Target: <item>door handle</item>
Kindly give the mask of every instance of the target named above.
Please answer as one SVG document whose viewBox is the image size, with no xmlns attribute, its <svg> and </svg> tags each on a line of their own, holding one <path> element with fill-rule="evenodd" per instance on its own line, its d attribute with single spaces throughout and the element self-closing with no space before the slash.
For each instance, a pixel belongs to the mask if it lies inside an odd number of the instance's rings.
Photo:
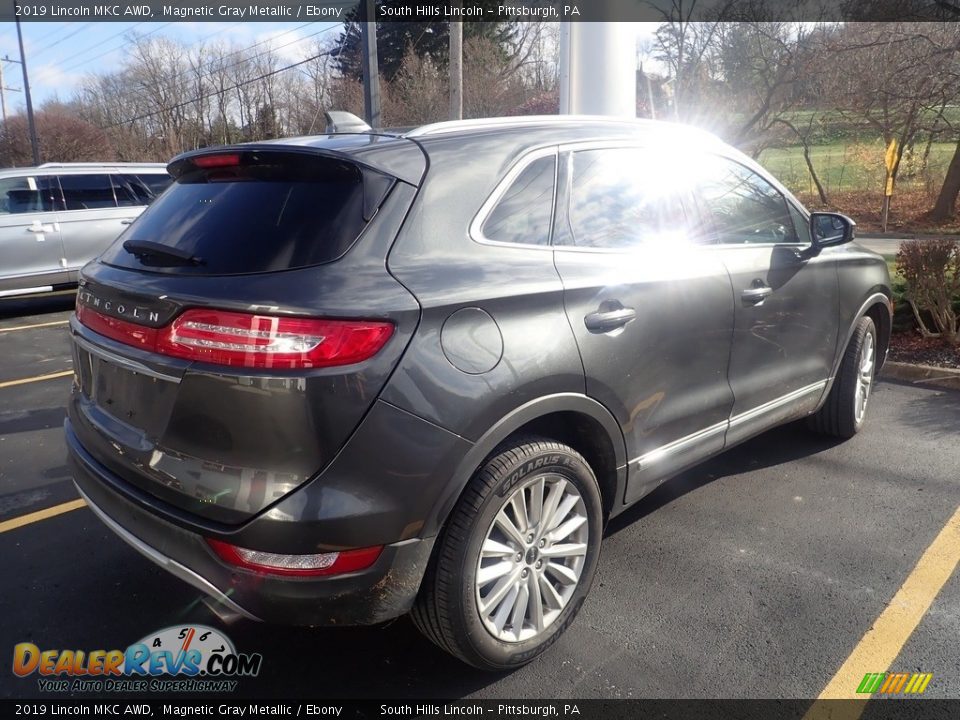
<svg viewBox="0 0 960 720">
<path fill-rule="evenodd" d="M 36 225 L 25 228 L 27 232 L 35 234 L 50 233 L 54 232 L 54 229 L 52 225 L 45 226 L 41 225 Z"/>
<path fill-rule="evenodd" d="M 773 288 L 766 286 L 759 287 L 751 287 L 743 290 L 741 294 L 742 301 L 747 304 L 758 305 L 762 304 L 763 301 L 773 293 Z"/>
<path fill-rule="evenodd" d="M 129 225 L 133 223 L 133 219 L 122 219 L 124 220 L 120 220 L 120 224 L 125 225 Z"/>
<path fill-rule="evenodd" d="M 606 333 L 621 328 L 636 318 L 636 311 L 632 308 L 627 308 L 621 307 L 617 309 L 606 311 L 596 311 L 585 316 L 584 321 L 586 327 L 590 332 L 597 333 Z"/>
</svg>

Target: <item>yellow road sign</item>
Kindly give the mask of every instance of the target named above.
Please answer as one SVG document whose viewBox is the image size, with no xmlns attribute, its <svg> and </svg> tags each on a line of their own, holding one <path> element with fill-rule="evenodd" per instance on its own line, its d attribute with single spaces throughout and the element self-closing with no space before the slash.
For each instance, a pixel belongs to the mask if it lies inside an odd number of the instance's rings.
<svg viewBox="0 0 960 720">
<path fill-rule="evenodd" d="M 888 175 L 892 174 L 895 166 L 897 155 L 897 150 L 898 144 L 896 139 L 892 139 L 886 151 L 885 158 L 885 162 L 888 173 Z"/>
</svg>

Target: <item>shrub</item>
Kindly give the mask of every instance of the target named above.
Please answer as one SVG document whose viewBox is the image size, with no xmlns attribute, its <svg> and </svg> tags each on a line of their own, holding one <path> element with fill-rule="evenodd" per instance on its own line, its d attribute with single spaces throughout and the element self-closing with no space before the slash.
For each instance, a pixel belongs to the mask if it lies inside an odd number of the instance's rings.
<svg viewBox="0 0 960 720">
<path fill-rule="evenodd" d="M 905 298 L 912 309 L 920 331 L 926 337 L 939 337 L 953 344 L 960 344 L 960 327 L 955 301 L 960 295 L 960 245 L 957 241 L 942 239 L 924 239 L 902 243 L 896 259 L 898 270 L 906 282 Z M 931 318 L 934 330 L 930 329 L 924 321 L 924 316 Z"/>
</svg>

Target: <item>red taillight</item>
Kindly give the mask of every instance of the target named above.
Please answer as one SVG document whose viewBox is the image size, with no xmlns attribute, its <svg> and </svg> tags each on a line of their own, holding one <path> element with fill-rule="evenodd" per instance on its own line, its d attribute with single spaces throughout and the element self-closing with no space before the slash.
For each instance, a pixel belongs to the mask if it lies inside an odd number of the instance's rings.
<svg viewBox="0 0 960 720">
<path fill-rule="evenodd" d="M 139 325 L 102 314 L 83 305 L 78 302 L 76 306 L 76 315 L 79 322 L 102 335 L 119 342 L 152 351 L 156 350 L 157 329 Z"/>
<path fill-rule="evenodd" d="M 208 538 L 208 543 L 220 559 L 231 565 L 258 573 L 286 576 L 314 577 L 348 573 L 365 569 L 374 564 L 381 552 L 383 546 L 379 546 L 335 552 L 299 555 L 282 554 L 246 549 L 216 539 Z"/>
<path fill-rule="evenodd" d="M 209 155 L 200 156 L 192 158 L 192 162 L 196 167 L 205 169 L 227 167 L 234 167 L 240 165 L 240 155 L 236 153 L 229 154 Z"/>
<path fill-rule="evenodd" d="M 281 369 L 316 368 L 353 364 L 373 357 L 386 343 L 393 333 L 393 325 L 388 322 L 299 318 L 256 315 L 216 310 L 189 309 L 164 328 L 153 329 L 101 314 L 81 305 L 77 310 L 78 320 L 91 329 L 117 341 L 168 356 L 226 366 Z"/>
</svg>

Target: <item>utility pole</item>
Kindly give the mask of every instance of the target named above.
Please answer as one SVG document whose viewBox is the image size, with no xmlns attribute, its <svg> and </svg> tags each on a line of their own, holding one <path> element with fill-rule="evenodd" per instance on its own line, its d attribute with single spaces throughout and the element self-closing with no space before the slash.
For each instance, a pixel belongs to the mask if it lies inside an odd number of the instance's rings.
<svg viewBox="0 0 960 720">
<path fill-rule="evenodd" d="M 3 75 L 3 62 L 0 60 L 0 109 L 2 109 L 2 119 L 5 126 L 7 119 L 7 115 L 5 97 L 5 89 L 6 91 Z"/>
<path fill-rule="evenodd" d="M 364 110 L 366 123 L 375 129 L 381 126 L 379 78 L 374 0 L 364 0 L 363 11 L 363 21 L 361 25 L 362 53 L 362 68 L 364 79 Z"/>
<path fill-rule="evenodd" d="M 20 89 L 6 86 L 3 73 L 4 63 L 10 62 L 20 64 L 19 61 L 11 59 L 8 55 L 0 59 L 0 107 L 2 107 L 2 114 L 3 122 L 6 123 L 7 119 L 7 111 L 5 97 L 6 91 L 20 92 Z"/>
<path fill-rule="evenodd" d="M 463 28 L 462 20 L 457 20 L 449 23 L 449 80 L 450 120 L 461 120 L 463 113 L 463 87 L 462 54 Z M 462 9 L 462 0 L 455 0 L 451 5 L 457 9 Z"/>
<path fill-rule="evenodd" d="M 18 6 L 17 0 L 14 0 L 14 9 L 16 24 L 23 76 L 27 115 L 33 161 L 34 166 L 40 166 L 40 155 L 33 111 L 31 95 L 29 86 L 27 66 L 25 58 L 24 47 L 20 22 L 19 17 L 17 14 Z"/>
</svg>

